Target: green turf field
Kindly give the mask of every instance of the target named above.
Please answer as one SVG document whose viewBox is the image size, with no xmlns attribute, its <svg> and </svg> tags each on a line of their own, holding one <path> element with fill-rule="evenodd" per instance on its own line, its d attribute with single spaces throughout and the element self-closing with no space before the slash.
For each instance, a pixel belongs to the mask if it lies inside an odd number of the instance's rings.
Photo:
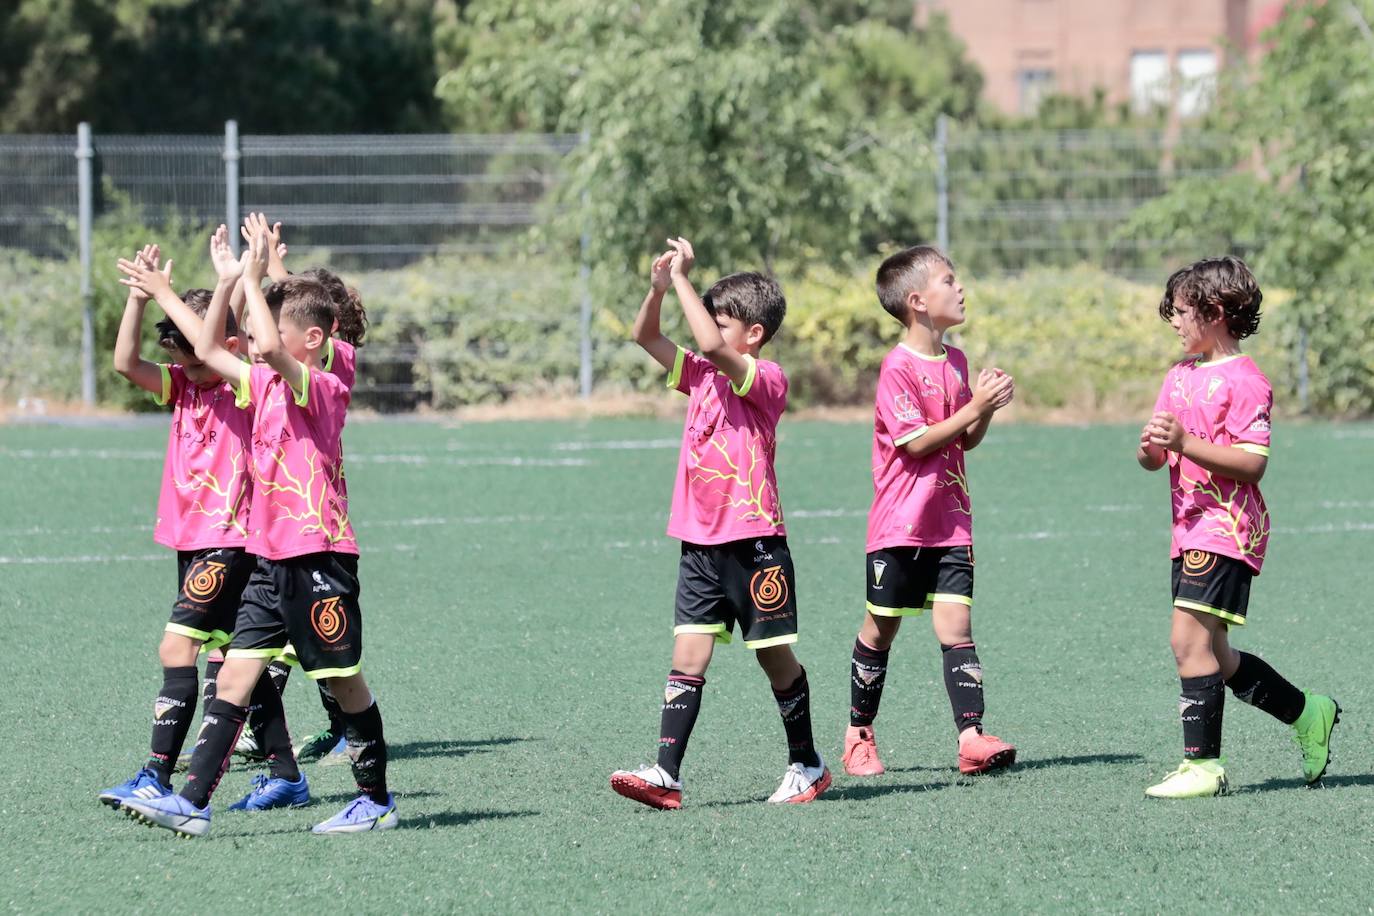
<svg viewBox="0 0 1374 916">
<path fill-rule="evenodd" d="M 346 434 L 367 628 L 366 670 L 384 710 L 403 829 L 385 835 L 321 839 L 305 831 L 352 796 L 347 767 L 306 767 L 318 803 L 307 810 L 236 815 L 222 809 L 246 788 L 250 772 L 232 769 L 221 787 L 212 835 L 189 843 L 137 825 L 97 804 L 96 792 L 131 775 L 146 753 L 150 704 L 160 679 L 154 650 L 175 588 L 174 558 L 150 539 L 166 425 L 0 426 L 0 624 L 5 642 L 0 747 L 7 779 L 0 803 L 0 902 L 18 912 L 230 911 L 1003 912 L 1115 911 L 1368 912 L 1374 894 L 1374 686 L 1368 673 L 1370 560 L 1374 553 L 1374 425 L 1280 425 L 1265 488 L 1275 524 L 1268 563 L 1252 594 L 1251 623 L 1233 642 L 1263 655 L 1300 684 L 1331 691 L 1346 708 L 1324 790 L 1306 791 L 1287 728 L 1230 698 L 1225 748 L 1234 796 L 1189 803 L 1146 802 L 1141 791 L 1181 757 L 1169 633 L 1167 478 L 1135 467 L 1136 427 L 996 427 L 969 460 L 979 558 L 975 632 L 987 674 L 988 727 L 1020 747 L 1018 767 L 1001 777 L 958 778 L 953 731 L 928 622 L 912 620 L 895 647 L 878 732 L 888 775 L 863 782 L 843 775 L 837 761 L 848 705 L 848 656 L 863 607 L 863 536 L 870 489 L 868 426 L 786 420 L 782 427 L 779 475 L 802 603 L 799 656 L 809 670 L 818 740 L 837 777 L 820 802 L 786 810 L 764 804 L 786 765 L 781 726 L 764 677 L 738 642 L 718 652 L 684 770 L 686 808 L 673 814 L 649 811 L 609 792 L 609 771 L 652 760 L 668 653 L 678 545 L 662 535 L 681 426 L 653 420 L 442 425 L 413 422 L 356 422 Z M 286 704 L 298 736 L 322 724 L 313 689 L 297 674 Z"/>
</svg>

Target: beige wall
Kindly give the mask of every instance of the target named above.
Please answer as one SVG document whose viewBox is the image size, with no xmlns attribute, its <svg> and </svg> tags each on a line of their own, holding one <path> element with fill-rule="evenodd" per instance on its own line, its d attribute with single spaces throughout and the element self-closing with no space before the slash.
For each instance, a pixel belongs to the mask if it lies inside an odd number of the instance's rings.
<svg viewBox="0 0 1374 916">
<path fill-rule="evenodd" d="M 1224 42 L 1228 41 L 1248 51 L 1256 27 L 1283 4 L 1274 0 L 992 0 L 916 0 L 916 16 L 922 22 L 936 9 L 947 16 L 953 31 L 967 44 L 969 54 L 985 74 L 985 98 L 1001 109 L 1012 114 L 1022 109 L 1021 71 L 1039 69 L 1054 71 L 1054 91 L 1083 95 L 1100 86 L 1106 89 L 1111 102 L 1129 100 L 1132 52 L 1162 50 L 1173 64 L 1181 51 L 1215 50 L 1218 69 L 1225 64 Z"/>
</svg>

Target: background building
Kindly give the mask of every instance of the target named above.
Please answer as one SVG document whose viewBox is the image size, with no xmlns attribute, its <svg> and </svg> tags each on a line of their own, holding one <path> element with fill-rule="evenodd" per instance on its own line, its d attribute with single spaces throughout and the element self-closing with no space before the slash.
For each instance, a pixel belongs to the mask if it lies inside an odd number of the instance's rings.
<svg viewBox="0 0 1374 916">
<path fill-rule="evenodd" d="M 936 11 L 943 13 L 986 78 L 985 98 L 1004 112 L 1032 115 L 1048 93 L 1085 95 L 1101 87 L 1110 103 L 1127 102 L 1141 112 L 1155 106 L 1176 106 L 1178 115 L 1187 117 L 1206 110 L 1215 76 L 1235 55 L 1251 55 L 1258 49 L 1258 36 L 1281 12 L 1285 0 L 916 0 L 917 18 L 923 20 Z"/>
</svg>

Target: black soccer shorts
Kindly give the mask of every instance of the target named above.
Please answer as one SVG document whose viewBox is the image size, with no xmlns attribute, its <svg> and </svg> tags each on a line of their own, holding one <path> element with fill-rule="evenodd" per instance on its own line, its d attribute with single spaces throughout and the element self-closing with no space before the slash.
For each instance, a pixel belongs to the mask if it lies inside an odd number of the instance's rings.
<svg viewBox="0 0 1374 916">
<path fill-rule="evenodd" d="M 738 622 L 745 645 L 756 650 L 798 641 L 794 568 L 784 536 L 769 536 L 706 546 L 683 542 L 676 597 L 674 634 L 710 633 L 721 643 L 731 642 L 734 626 Z"/>
<path fill-rule="evenodd" d="M 972 546 L 944 546 L 940 547 L 893 547 L 880 549 L 867 554 L 867 610 L 876 616 L 895 617 L 918 615 L 932 608 L 935 602 L 947 602 L 972 606 L 974 575 L 974 560 Z"/>
<path fill-rule="evenodd" d="M 228 644 L 234 631 L 242 594 L 256 564 L 256 558 L 241 548 L 224 547 L 190 551 L 178 551 L 178 593 L 165 631 L 180 634 L 203 643 L 207 651 Z"/>
<path fill-rule="evenodd" d="M 1174 607 L 1212 614 L 1231 624 L 1245 625 L 1251 582 L 1254 577 L 1252 569 L 1242 561 L 1230 557 L 1198 550 L 1186 550 L 1172 561 L 1172 593 Z"/>
<path fill-rule="evenodd" d="M 227 655 L 231 657 L 283 658 L 298 664 L 312 680 L 354 675 L 361 670 L 362 620 L 356 555 L 323 552 L 274 561 L 260 558 L 244 591 L 237 629 Z"/>
</svg>

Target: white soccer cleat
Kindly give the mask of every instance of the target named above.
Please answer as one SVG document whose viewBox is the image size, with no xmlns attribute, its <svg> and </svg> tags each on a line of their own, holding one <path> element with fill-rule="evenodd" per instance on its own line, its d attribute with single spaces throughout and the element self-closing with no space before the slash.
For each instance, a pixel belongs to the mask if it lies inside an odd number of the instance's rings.
<svg viewBox="0 0 1374 916">
<path fill-rule="evenodd" d="M 661 766 L 654 764 L 635 771 L 618 770 L 613 773 L 610 779 L 611 788 L 620 795 L 658 809 L 677 809 L 681 807 L 682 783 L 669 775 Z"/>
<path fill-rule="evenodd" d="M 768 799 L 768 803 L 781 804 L 800 804 L 812 801 L 830 787 L 832 780 L 831 776 L 822 759 L 817 767 L 808 767 L 796 761 L 790 764 L 777 791 Z"/>
</svg>

